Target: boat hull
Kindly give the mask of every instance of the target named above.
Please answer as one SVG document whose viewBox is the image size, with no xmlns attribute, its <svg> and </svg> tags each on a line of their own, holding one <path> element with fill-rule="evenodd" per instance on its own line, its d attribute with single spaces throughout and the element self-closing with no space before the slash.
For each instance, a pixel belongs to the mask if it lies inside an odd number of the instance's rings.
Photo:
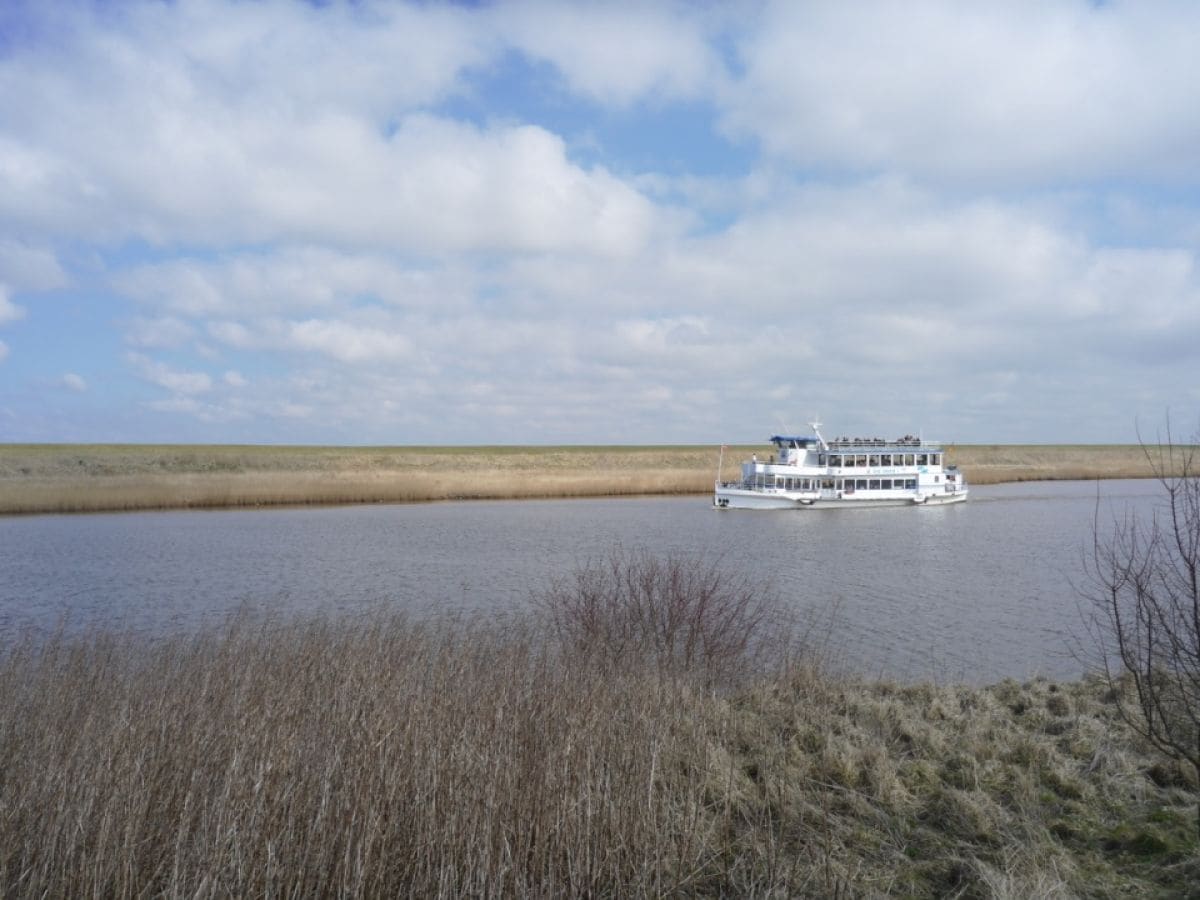
<svg viewBox="0 0 1200 900">
<path fill-rule="evenodd" d="M 964 502 L 969 494 L 967 490 L 919 495 L 911 493 L 889 496 L 850 496 L 834 497 L 814 496 L 782 491 L 775 492 L 750 490 L 736 487 L 717 486 L 714 496 L 714 506 L 720 509 L 751 509 L 760 510 L 852 508 L 865 508 L 895 506 L 938 506 Z"/>
</svg>

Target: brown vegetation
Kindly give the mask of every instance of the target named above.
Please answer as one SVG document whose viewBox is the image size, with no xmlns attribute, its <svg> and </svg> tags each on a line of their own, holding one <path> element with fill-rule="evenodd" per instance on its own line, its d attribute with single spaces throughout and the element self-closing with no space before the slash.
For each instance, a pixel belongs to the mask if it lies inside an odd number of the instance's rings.
<svg viewBox="0 0 1200 900">
<path fill-rule="evenodd" d="M 948 463 L 960 465 L 970 484 L 979 485 L 1021 481 L 1149 478 L 1155 475 L 1140 445 L 948 445 L 947 450 Z"/>
<path fill-rule="evenodd" d="M 632 615 L 629 602 L 582 604 L 598 614 L 579 618 L 577 598 L 566 585 L 545 597 L 539 619 L 420 623 L 386 612 L 353 621 L 237 622 L 218 632 L 156 640 L 104 635 L 0 646 L 0 892 L 5 896 L 551 896 L 742 895 L 864 897 L 1181 896 L 1200 880 L 1200 860 L 1187 806 L 1197 787 L 1186 772 L 1159 761 L 1118 716 L 1104 684 L 1005 683 L 988 688 L 868 683 L 822 674 L 809 653 L 745 654 L 737 667 L 725 644 L 716 654 L 679 655 L 654 616 Z M 738 644 L 749 651 L 772 621 L 741 589 L 701 566 L 698 581 L 716 603 L 680 596 L 676 639 L 719 634 L 728 617 L 751 628 Z M 635 557 L 619 563 L 616 580 L 664 598 L 687 567 Z M 613 583 L 603 566 L 580 583 Z"/>
<path fill-rule="evenodd" d="M 719 450 L 714 447 L 588 447 L 336 448 L 300 447 L 73 445 L 0 445 L 0 513 L 55 512 L 318 503 L 343 503 L 660 494 L 698 494 L 710 491 L 717 471 Z M 969 446 L 948 447 L 948 460 L 960 465 L 972 484 L 1020 480 L 1150 476 L 1151 472 L 1139 446 Z M 740 447 L 726 452 L 724 472 L 729 477 L 752 452 L 769 453 L 769 447 Z"/>
<path fill-rule="evenodd" d="M 1090 629 L 1105 677 L 1120 699 L 1119 681 L 1132 685 L 1131 703 L 1117 706 L 1130 727 L 1170 758 L 1190 765 L 1200 780 L 1200 474 L 1200 461 L 1195 448 L 1174 445 L 1168 421 L 1166 441 L 1146 450 L 1162 489 L 1163 505 L 1146 517 L 1129 512 L 1112 523 L 1110 534 L 1102 534 L 1098 519 L 1093 530 L 1093 547 L 1086 559 L 1088 576 L 1083 592 L 1091 607 Z M 1196 832 L 1200 836 L 1200 807 L 1198 803 Z"/>
<path fill-rule="evenodd" d="M 694 493 L 710 490 L 717 467 L 716 448 L 566 447 L 373 448 L 104 446 L 0 445 L 0 513 L 51 512 L 319 503 L 400 502 L 460 499 L 496 499 Z"/>
</svg>

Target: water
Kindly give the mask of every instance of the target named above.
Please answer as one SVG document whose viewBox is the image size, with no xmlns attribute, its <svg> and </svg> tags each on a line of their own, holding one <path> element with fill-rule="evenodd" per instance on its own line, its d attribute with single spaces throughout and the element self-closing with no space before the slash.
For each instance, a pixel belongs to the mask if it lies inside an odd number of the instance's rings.
<svg viewBox="0 0 1200 900">
<path fill-rule="evenodd" d="M 697 554 L 769 582 L 783 603 L 834 618 L 837 650 L 844 666 L 872 675 L 984 682 L 1007 677 L 1076 677 L 1082 668 L 1067 650 L 1068 639 L 1082 630 L 1075 583 L 1082 582 L 1082 552 L 1091 539 L 1098 488 L 1092 481 L 974 487 L 969 502 L 948 507 L 788 512 L 713 511 L 703 497 L 490 502 L 0 518 L 0 636 L 99 626 L 153 633 L 185 631 L 217 623 L 238 609 L 345 615 L 393 605 L 421 614 L 437 610 L 494 611 L 522 605 L 533 590 L 618 546 Z M 1099 486 L 1102 519 L 1129 507 L 1147 514 L 1157 499 L 1157 484 L 1149 481 L 1112 481 Z"/>
</svg>

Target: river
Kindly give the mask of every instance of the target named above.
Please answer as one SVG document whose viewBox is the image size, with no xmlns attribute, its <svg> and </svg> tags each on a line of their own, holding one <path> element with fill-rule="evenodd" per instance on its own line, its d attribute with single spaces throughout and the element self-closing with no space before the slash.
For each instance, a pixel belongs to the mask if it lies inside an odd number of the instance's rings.
<svg viewBox="0 0 1200 900">
<path fill-rule="evenodd" d="M 706 497 L 517 501 L 42 516 L 0 518 L 0 637 L 97 628 L 153 633 L 188 631 L 218 623 L 240 608 L 277 614 L 351 615 L 393 604 L 422 615 L 437 610 L 490 612 L 520 607 L 536 589 L 617 547 L 695 554 L 766 582 L 782 604 L 834 623 L 830 639 L 839 665 L 868 675 L 981 683 L 1008 677 L 1076 678 L 1082 666 L 1068 651 L 1069 638 L 1082 632 L 1078 596 L 1084 550 L 1090 543 L 1098 499 L 1101 522 L 1129 508 L 1147 515 L 1159 497 L 1154 481 L 1032 483 L 974 487 L 969 502 L 948 507 L 780 512 L 714 511 Z"/>
</svg>

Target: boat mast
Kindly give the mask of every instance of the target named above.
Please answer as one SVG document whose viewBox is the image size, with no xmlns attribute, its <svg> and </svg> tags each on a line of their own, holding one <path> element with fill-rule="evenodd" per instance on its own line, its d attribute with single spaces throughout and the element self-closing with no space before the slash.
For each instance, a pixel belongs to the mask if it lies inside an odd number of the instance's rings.
<svg viewBox="0 0 1200 900">
<path fill-rule="evenodd" d="M 827 449 L 827 445 L 819 430 L 822 423 L 819 422 L 819 416 L 814 416 L 814 419 L 808 423 L 812 429 L 819 442 L 819 447 L 822 451 Z"/>
</svg>

